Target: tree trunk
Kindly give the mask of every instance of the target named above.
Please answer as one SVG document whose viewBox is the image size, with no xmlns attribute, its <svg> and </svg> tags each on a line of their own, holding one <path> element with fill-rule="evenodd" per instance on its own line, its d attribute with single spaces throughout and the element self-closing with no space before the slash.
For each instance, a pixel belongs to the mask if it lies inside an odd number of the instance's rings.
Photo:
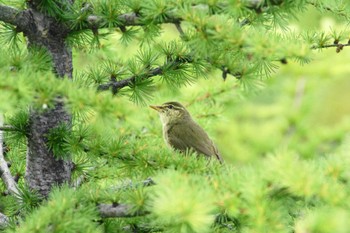
<svg viewBox="0 0 350 233">
<path fill-rule="evenodd" d="M 37 110 L 32 110 L 30 114 L 30 123 L 27 154 L 26 169 L 26 176 L 25 174 L 26 181 L 29 187 L 39 192 L 42 196 L 46 197 L 50 191 L 52 186 L 62 184 L 70 181 L 72 162 L 67 158 L 64 160 L 55 158 L 54 154 L 48 149 L 46 136 L 52 128 L 54 128 L 63 123 L 70 124 L 71 122 L 71 116 L 65 111 L 63 103 L 56 103 L 55 107 L 44 112 L 40 112 Z"/>
<path fill-rule="evenodd" d="M 64 157 L 68 159 L 59 159 L 55 157 L 52 151 L 50 151 L 47 145 L 47 135 L 51 129 L 56 127 L 61 124 L 66 124 L 71 125 L 72 118 L 70 114 L 65 110 L 63 101 L 58 96 L 54 106 L 55 107 L 47 109 L 31 109 L 29 123 L 30 124 L 29 131 L 25 179 L 30 188 L 38 191 L 42 196 L 47 197 L 53 185 L 59 185 L 70 181 L 72 167 L 72 163 L 68 156 Z M 28 46 L 38 46 L 46 48 L 52 57 L 53 65 L 53 69 L 57 76 L 61 78 L 65 77 L 72 78 L 72 50 L 66 46 L 65 41 L 68 31 L 64 25 L 32 8 L 28 8 L 27 13 L 29 25 L 25 28 L 21 28 L 28 40 Z"/>
</svg>

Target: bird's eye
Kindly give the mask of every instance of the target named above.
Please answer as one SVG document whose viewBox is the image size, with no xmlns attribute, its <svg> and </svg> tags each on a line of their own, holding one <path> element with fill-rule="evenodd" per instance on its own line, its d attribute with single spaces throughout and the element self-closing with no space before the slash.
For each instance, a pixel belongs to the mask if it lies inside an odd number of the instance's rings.
<svg viewBox="0 0 350 233">
<path fill-rule="evenodd" d="M 173 105 L 169 105 L 168 107 L 169 109 L 173 109 Z"/>
</svg>

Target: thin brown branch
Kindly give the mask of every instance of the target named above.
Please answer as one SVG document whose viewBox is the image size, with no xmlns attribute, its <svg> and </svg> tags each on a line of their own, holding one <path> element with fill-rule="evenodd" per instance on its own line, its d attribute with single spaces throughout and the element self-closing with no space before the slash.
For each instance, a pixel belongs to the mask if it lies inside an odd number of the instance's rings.
<svg viewBox="0 0 350 233">
<path fill-rule="evenodd" d="M 350 43 L 344 44 L 339 43 L 337 44 L 333 44 L 323 45 L 316 48 L 324 48 L 337 47 L 341 47 L 350 46 Z"/>
<path fill-rule="evenodd" d="M 176 69 L 176 68 L 180 63 L 180 61 L 174 61 L 167 63 L 162 66 L 150 69 L 144 74 L 138 76 L 134 75 L 128 78 L 122 80 L 116 81 L 117 80 L 112 80 L 108 83 L 99 85 L 97 90 L 102 91 L 112 89 L 112 93 L 115 94 L 121 89 L 127 86 L 129 86 L 135 83 L 137 78 L 139 77 L 143 80 L 159 75 L 161 75 L 164 73 L 164 69 L 167 68 L 171 68 Z"/>
<path fill-rule="evenodd" d="M 0 133 L 0 176 L 10 193 L 14 194 L 18 194 L 19 193 L 16 182 L 11 174 L 6 161 L 5 162 L 3 151 L 3 134 L 1 130 Z M 0 127 L 3 123 L 3 120 L 1 114 L 0 117 Z"/>
<path fill-rule="evenodd" d="M 106 84 L 103 84 L 99 85 L 98 90 L 102 91 L 105 90 L 112 88 L 112 93 L 115 94 L 121 89 L 127 86 L 129 86 L 135 83 L 137 76 L 134 75 L 130 77 L 129 78 L 118 81 L 112 81 Z M 157 67 L 159 68 L 150 69 L 148 73 L 144 75 L 143 75 L 142 79 L 147 79 L 154 76 L 161 75 L 163 72 L 162 67 Z"/>
<path fill-rule="evenodd" d="M 142 211 L 134 212 L 133 213 L 132 208 L 130 205 L 124 204 L 99 204 L 98 207 L 101 217 L 105 218 L 122 217 L 133 217 L 146 215 L 149 213 L 147 212 L 140 212 Z"/>
<path fill-rule="evenodd" d="M 334 48 L 334 47 L 336 48 L 336 52 L 338 53 L 343 50 L 344 47 L 350 46 L 350 40 L 349 43 L 336 43 L 332 44 L 320 45 L 312 46 L 311 49 L 315 49 L 330 48 Z"/>
<path fill-rule="evenodd" d="M 105 84 L 101 84 L 98 86 L 98 90 L 101 91 L 112 90 L 112 93 L 115 94 L 121 89 L 125 87 L 129 86 L 135 83 L 136 80 L 139 76 L 143 80 L 150 78 L 154 76 L 161 75 L 164 73 L 164 69 L 167 68 L 167 69 L 171 68 L 175 69 L 182 63 L 189 63 L 193 62 L 193 60 L 190 56 L 189 58 L 182 60 L 178 60 L 170 62 L 156 68 L 148 69 L 150 70 L 146 73 L 138 76 L 134 75 L 128 78 L 121 80 L 118 81 L 114 79 L 109 82 Z M 214 66 L 214 67 L 218 67 L 218 69 L 222 70 L 226 75 L 229 74 L 237 78 L 238 80 L 241 76 L 241 73 L 237 72 L 234 73 L 225 67 L 219 67 L 208 59 L 205 60 Z"/>
</svg>

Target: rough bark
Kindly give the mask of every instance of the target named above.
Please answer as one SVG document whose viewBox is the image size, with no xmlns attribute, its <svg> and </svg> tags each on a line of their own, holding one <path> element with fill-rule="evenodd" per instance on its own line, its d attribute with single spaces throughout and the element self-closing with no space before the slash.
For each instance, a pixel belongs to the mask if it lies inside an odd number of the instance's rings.
<svg viewBox="0 0 350 233">
<path fill-rule="evenodd" d="M 63 101 L 57 98 L 53 108 L 47 109 L 30 109 L 29 126 L 27 158 L 25 179 L 30 188 L 38 191 L 42 196 L 46 197 L 50 191 L 52 186 L 69 182 L 71 176 L 72 162 L 68 159 L 57 159 L 47 145 L 47 135 L 51 129 L 63 123 L 71 125 L 71 115 L 65 110 Z M 28 8 L 25 12 L 25 21 L 27 22 L 25 27 L 19 26 L 19 30 L 21 30 L 27 38 L 29 47 L 36 46 L 44 47 L 51 55 L 53 63 L 53 71 L 61 78 L 65 77 L 72 78 L 72 50 L 66 46 L 65 39 L 69 30 L 64 25 L 32 8 Z M 69 158 L 69 156 L 64 157 Z"/>
<path fill-rule="evenodd" d="M 39 12 L 34 9 L 28 9 L 27 17 L 29 17 L 27 27 L 21 29 L 24 33 L 28 40 L 28 46 L 40 46 L 46 48 L 51 55 L 54 67 L 54 71 L 60 78 L 65 76 L 71 78 L 73 69 L 72 64 L 72 50 L 65 45 L 65 39 L 69 31 L 67 27 L 61 23 L 57 22 L 56 20 L 45 15 Z"/>
<path fill-rule="evenodd" d="M 25 28 L 27 23 L 25 16 L 26 12 L 24 11 L 20 11 L 15 8 L 8 6 L 0 4 L 0 20 L 5 22 L 8 23 L 15 25 L 19 27 Z"/>
<path fill-rule="evenodd" d="M 71 120 L 71 116 L 66 112 L 62 103 L 56 103 L 56 107 L 44 112 L 39 112 L 36 110 L 32 110 L 30 114 L 30 127 L 29 129 L 30 135 L 28 139 L 28 145 L 26 167 L 26 173 L 25 175 L 26 181 L 30 188 L 38 191 L 42 195 L 46 197 L 50 191 L 52 186 L 70 182 L 72 163 L 69 159 L 57 159 L 52 152 L 48 149 L 46 136 L 50 130 L 62 123 L 66 123 L 70 124 Z"/>
</svg>

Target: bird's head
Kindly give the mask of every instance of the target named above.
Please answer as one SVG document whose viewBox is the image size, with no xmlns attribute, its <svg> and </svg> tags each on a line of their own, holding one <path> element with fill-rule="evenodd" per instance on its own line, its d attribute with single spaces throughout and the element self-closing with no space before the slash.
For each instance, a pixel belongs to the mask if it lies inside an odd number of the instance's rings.
<svg viewBox="0 0 350 233">
<path fill-rule="evenodd" d="M 177 102 L 167 102 L 163 104 L 158 106 L 154 105 L 149 106 L 154 109 L 159 113 L 161 121 L 162 121 L 163 125 L 175 123 L 182 120 L 187 118 L 191 116 L 190 115 L 189 113 L 183 105 Z"/>
</svg>

